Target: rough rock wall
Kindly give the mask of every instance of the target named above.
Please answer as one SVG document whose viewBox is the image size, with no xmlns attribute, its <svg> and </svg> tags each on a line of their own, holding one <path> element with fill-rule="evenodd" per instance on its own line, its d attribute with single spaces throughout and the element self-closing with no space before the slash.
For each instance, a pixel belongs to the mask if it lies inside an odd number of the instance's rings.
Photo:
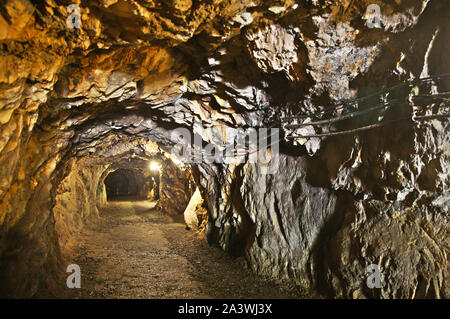
<svg viewBox="0 0 450 319">
<path fill-rule="evenodd" d="M 257 272 L 269 276 L 276 277 L 282 275 L 284 279 L 300 283 L 304 286 L 309 287 L 314 277 L 316 269 L 321 266 L 321 260 L 316 261 L 309 259 L 316 249 L 320 249 L 322 235 L 338 209 L 338 194 L 327 188 L 314 186 L 307 182 L 307 164 L 308 158 L 281 155 L 277 174 L 267 175 L 260 174 L 258 165 L 246 164 L 242 170 L 243 179 L 240 191 L 245 210 L 255 225 L 255 231 L 253 242 L 245 252 L 252 268 Z"/>
<path fill-rule="evenodd" d="M 449 150 L 448 119 L 439 119 L 426 123 L 397 122 L 393 125 L 356 135 L 331 137 L 322 141 L 318 138 L 299 139 L 309 157 L 287 145 L 283 146 L 279 170 L 273 176 L 257 174 L 258 168 L 247 164 L 241 168 L 204 167 L 201 171 L 203 177 L 201 183 L 208 199 L 211 219 L 206 233 L 224 249 L 246 257 L 251 268 L 261 274 L 297 282 L 301 285 L 315 288 L 328 297 L 438 298 L 447 297 L 449 292 L 448 237 L 449 216 L 448 197 L 449 170 Z M 423 77 L 450 70 L 448 58 L 442 58 L 442 52 L 448 49 L 448 28 L 444 27 L 447 14 L 439 14 L 442 3 L 424 1 L 406 13 L 387 18 L 385 29 L 391 31 L 395 22 L 400 33 L 361 32 L 359 24 L 341 20 L 341 14 L 313 17 L 313 22 L 319 29 L 314 35 L 317 39 L 306 41 L 308 26 L 298 34 L 306 46 L 293 49 L 307 50 L 309 73 L 316 82 L 300 103 L 295 102 L 295 93 L 288 93 L 287 104 L 306 114 L 324 110 L 324 104 L 376 92 L 378 88 L 388 88 L 413 75 Z M 387 120 L 409 117 L 414 110 L 422 114 L 448 114 L 448 104 L 438 101 L 418 108 L 405 104 L 384 114 Z M 304 128 L 296 132 L 310 134 L 349 129 L 373 122 L 373 115 L 322 127 L 322 132 Z M 384 276 L 382 289 L 368 289 L 366 266 L 378 263 Z M 444 79 L 420 87 L 422 95 L 448 92 L 450 82 Z M 290 34 L 274 40 L 268 33 L 266 46 L 293 48 Z M 262 61 L 257 66 L 272 73 L 264 55 L 253 54 Z M 410 95 L 410 88 L 391 93 L 392 98 Z M 292 79 L 299 78 L 294 67 L 280 71 L 288 72 Z M 293 22 L 292 17 L 286 17 L 286 21 Z"/>
<path fill-rule="evenodd" d="M 60 254 L 58 246 L 58 239 L 55 234 L 54 227 L 54 216 L 50 213 L 55 201 L 55 187 L 62 178 L 63 170 L 55 172 L 58 163 L 61 159 L 61 155 L 57 153 L 54 147 L 55 141 L 47 141 L 45 134 L 38 137 L 32 137 L 27 141 L 20 140 L 21 145 L 6 154 L 16 156 L 16 161 L 9 164 L 11 170 L 4 176 L 10 176 L 10 185 L 8 191 L 2 198 L 1 211 L 2 215 L 1 238 L 1 258 L 0 267 L 1 295 L 8 296 L 32 296 L 43 286 L 47 285 L 46 279 L 42 269 L 46 269 L 51 273 L 57 274 L 56 267 Z"/>
<path fill-rule="evenodd" d="M 75 232 L 80 231 L 83 225 L 89 217 L 99 217 L 99 212 L 98 208 L 106 203 L 106 194 L 104 184 L 99 181 L 105 168 L 104 166 L 95 166 L 83 165 L 83 161 L 80 161 L 72 166 L 72 170 L 57 187 L 55 199 L 55 204 L 52 210 L 55 221 L 55 229 L 61 250 L 64 251 L 72 244 L 70 241 L 74 236 Z"/>
<path fill-rule="evenodd" d="M 191 198 L 183 214 L 185 223 L 187 227 L 196 231 L 203 230 L 204 224 L 206 224 L 208 213 L 204 207 L 204 200 L 198 187 L 196 189 Z"/>
</svg>

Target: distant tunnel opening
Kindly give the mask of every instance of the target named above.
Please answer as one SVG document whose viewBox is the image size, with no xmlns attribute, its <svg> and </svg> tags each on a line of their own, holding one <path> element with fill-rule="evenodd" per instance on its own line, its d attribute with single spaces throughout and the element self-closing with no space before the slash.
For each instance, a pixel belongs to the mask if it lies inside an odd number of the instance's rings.
<svg viewBox="0 0 450 319">
<path fill-rule="evenodd" d="M 139 170 L 126 169 L 118 169 L 107 176 L 104 182 L 108 201 L 115 200 L 128 200 L 133 199 L 138 200 L 142 200 L 146 199 L 146 189 L 153 189 L 157 187 L 157 183 L 153 179 L 147 180 Z"/>
</svg>

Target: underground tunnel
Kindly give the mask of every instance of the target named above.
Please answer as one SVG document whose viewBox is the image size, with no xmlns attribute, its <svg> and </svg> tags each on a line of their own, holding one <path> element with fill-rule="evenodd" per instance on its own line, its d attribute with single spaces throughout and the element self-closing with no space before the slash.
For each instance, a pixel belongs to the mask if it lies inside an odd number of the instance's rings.
<svg viewBox="0 0 450 319">
<path fill-rule="evenodd" d="M 0 298 L 446 298 L 450 295 L 449 253 L 450 157 L 449 119 L 450 115 L 449 2 L 436 0 L 341 1 L 185 0 L 161 1 L 125 0 L 96 1 L 0 0 Z M 81 269 L 80 278 L 73 276 L 70 269 Z"/>
<path fill-rule="evenodd" d="M 112 167 L 121 167 L 112 171 L 108 170 L 102 175 L 107 175 L 103 182 L 105 187 L 106 195 L 107 200 L 158 200 L 160 192 L 160 170 L 161 168 L 159 162 L 154 160 L 150 161 L 132 161 L 130 159 L 124 164 L 117 163 Z"/>
<path fill-rule="evenodd" d="M 107 197 L 108 200 L 115 198 L 125 197 L 130 196 L 130 197 L 137 196 L 141 189 L 142 185 L 139 185 L 137 181 L 141 176 L 136 176 L 137 174 L 132 170 L 120 169 L 109 174 L 105 180 L 105 184 Z"/>
</svg>

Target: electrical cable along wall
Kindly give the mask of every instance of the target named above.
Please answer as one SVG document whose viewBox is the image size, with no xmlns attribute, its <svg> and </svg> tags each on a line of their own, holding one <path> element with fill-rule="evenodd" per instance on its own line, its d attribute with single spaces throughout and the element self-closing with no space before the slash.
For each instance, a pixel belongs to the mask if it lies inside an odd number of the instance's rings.
<svg viewBox="0 0 450 319">
<path fill-rule="evenodd" d="M 441 80 L 450 78 L 450 74 L 442 74 L 424 78 L 411 80 L 371 95 L 350 101 L 346 101 L 335 106 L 326 108 L 318 112 L 309 114 L 300 114 L 281 118 L 282 125 L 292 133 L 286 135 L 286 139 L 291 140 L 333 136 L 351 134 L 382 127 L 389 124 L 393 124 L 399 121 L 424 121 L 441 118 L 450 118 L 449 104 L 450 100 L 450 92 L 431 94 L 417 94 L 422 91 L 429 92 L 431 87 Z M 379 119 L 373 123 L 363 126 L 346 130 L 338 130 L 331 131 L 332 124 L 346 120 L 357 119 L 370 114 L 370 119 Z M 405 118 L 390 119 L 383 121 L 384 115 L 394 107 L 410 107 L 411 117 Z M 315 134 L 301 134 L 301 128 L 309 126 L 315 127 L 326 132 Z M 404 91 L 410 89 L 409 94 L 400 99 L 398 98 L 390 99 L 391 95 L 397 96 L 400 89 Z M 367 101 L 373 100 L 378 98 L 381 102 L 375 105 L 368 105 Z M 292 123 L 291 121 L 304 119 L 302 123 Z M 326 116 L 328 114 L 334 117 L 317 120 Z M 440 111 L 434 114 L 433 111 L 437 111 L 435 105 Z"/>
</svg>

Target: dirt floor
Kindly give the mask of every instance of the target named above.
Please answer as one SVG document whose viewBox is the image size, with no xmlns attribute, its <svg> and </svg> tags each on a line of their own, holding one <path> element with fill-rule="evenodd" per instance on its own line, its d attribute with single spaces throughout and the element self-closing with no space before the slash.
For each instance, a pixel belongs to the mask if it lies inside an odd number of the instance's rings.
<svg viewBox="0 0 450 319">
<path fill-rule="evenodd" d="M 244 267 L 242 260 L 232 258 L 219 249 L 209 245 L 202 234 L 186 230 L 184 224 L 174 222 L 155 208 L 155 202 L 134 201 L 136 202 L 110 202 L 102 212 L 101 219 L 86 226 L 81 233 L 74 251 L 74 263 L 81 267 L 81 289 L 71 289 L 69 297 L 76 298 L 303 298 L 308 297 L 305 293 L 294 288 L 283 287 L 254 275 Z"/>
</svg>

